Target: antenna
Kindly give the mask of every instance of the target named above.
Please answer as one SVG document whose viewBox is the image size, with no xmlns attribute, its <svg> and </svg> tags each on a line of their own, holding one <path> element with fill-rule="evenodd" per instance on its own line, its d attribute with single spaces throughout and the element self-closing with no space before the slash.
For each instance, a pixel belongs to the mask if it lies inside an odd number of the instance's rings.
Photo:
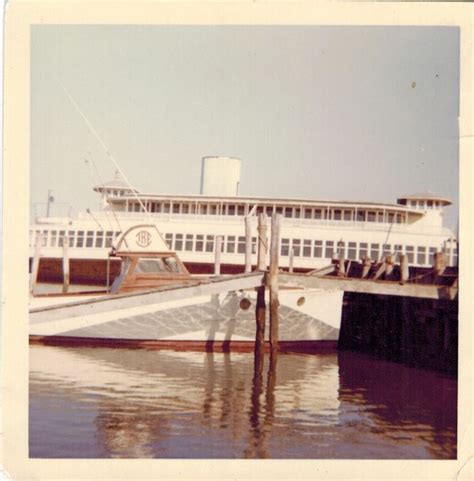
<svg viewBox="0 0 474 481">
<path fill-rule="evenodd" d="M 88 119 L 72 96 L 63 84 L 58 80 L 56 80 L 72 104 L 83 119 L 91 132 L 95 137 L 103 148 L 106 154 L 112 162 L 118 171 L 124 179 L 136 198 L 144 212 L 146 213 L 148 212 L 144 204 L 139 197 L 135 191 L 135 190 L 122 170 L 114 157 L 109 150 L 105 143 L 94 128 L 92 124 Z"/>
</svg>

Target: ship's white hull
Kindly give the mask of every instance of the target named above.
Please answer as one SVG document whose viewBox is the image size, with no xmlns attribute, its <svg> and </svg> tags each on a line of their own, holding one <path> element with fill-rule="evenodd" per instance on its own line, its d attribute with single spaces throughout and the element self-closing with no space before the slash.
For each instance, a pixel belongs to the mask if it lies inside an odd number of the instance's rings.
<svg viewBox="0 0 474 481">
<path fill-rule="evenodd" d="M 140 345 L 160 347 L 210 349 L 252 348 L 255 337 L 255 312 L 256 292 L 252 290 L 197 296 L 175 300 L 159 300 L 152 294 L 121 296 L 111 303 L 106 297 L 92 296 L 82 301 L 69 304 L 46 308 L 44 298 L 33 299 L 30 312 L 30 339 L 46 342 L 109 344 Z M 343 292 L 338 290 L 329 291 L 317 289 L 291 289 L 280 291 L 279 328 L 279 341 L 283 347 L 311 347 L 315 344 L 335 343 L 339 336 Z M 105 301 L 109 305 L 104 312 Z M 265 336 L 268 341 L 268 328 Z M 53 297 L 49 302 L 56 302 Z"/>
</svg>

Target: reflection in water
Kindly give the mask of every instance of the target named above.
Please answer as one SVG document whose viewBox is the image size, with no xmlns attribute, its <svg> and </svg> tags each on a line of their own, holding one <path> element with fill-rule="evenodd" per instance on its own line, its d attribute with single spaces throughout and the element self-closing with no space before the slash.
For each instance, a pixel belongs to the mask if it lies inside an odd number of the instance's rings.
<svg viewBox="0 0 474 481">
<path fill-rule="evenodd" d="M 343 459 L 368 458 L 456 458 L 456 381 L 437 374 L 348 353 L 304 354 L 280 354 L 272 364 L 268 356 L 257 356 L 233 353 L 204 353 L 96 348 L 68 348 L 30 346 L 30 457 L 98 458 L 102 457 L 157 458 L 315 458 Z"/>
</svg>

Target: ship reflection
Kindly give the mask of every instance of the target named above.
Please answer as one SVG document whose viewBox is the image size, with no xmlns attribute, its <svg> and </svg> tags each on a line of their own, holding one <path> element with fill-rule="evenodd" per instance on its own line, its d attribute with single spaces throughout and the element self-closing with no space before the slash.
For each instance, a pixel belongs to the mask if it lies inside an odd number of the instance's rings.
<svg viewBox="0 0 474 481">
<path fill-rule="evenodd" d="M 202 353 L 95 348 L 68 348 L 30 346 L 30 457 L 68 457 L 77 458 L 86 457 L 162 458 L 451 458 L 456 456 L 456 381 L 429 373 L 355 355 L 331 353 L 313 355 L 281 354 L 272 363 L 266 354 L 254 363 L 254 355 L 237 353 Z"/>
</svg>

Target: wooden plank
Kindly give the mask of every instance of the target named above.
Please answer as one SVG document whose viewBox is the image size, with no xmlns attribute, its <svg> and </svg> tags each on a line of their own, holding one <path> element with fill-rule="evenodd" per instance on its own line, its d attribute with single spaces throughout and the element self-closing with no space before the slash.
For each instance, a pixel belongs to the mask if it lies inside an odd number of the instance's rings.
<svg viewBox="0 0 474 481">
<path fill-rule="evenodd" d="M 457 295 L 458 290 L 456 286 L 451 287 L 435 285 L 417 284 L 401 284 L 400 282 L 380 281 L 331 277 L 316 277 L 299 274 L 280 273 L 279 276 L 281 285 L 290 285 L 308 288 L 333 289 L 339 289 L 348 292 L 356 292 L 368 294 L 390 295 L 412 297 L 431 299 L 454 299 Z"/>
<path fill-rule="evenodd" d="M 143 292 L 135 292 L 106 296 L 88 300 L 77 301 L 62 305 L 30 309 L 30 315 L 35 314 L 34 318 L 36 322 L 59 319 L 66 317 L 78 317 L 85 313 L 89 314 L 94 313 L 106 312 L 110 310 L 140 306 L 145 303 L 150 304 L 177 300 L 232 291 L 251 289 L 258 287 L 264 282 L 265 275 L 262 271 L 249 274 L 242 274 L 234 276 L 200 281 L 195 281 L 191 284 L 162 287 Z"/>
<path fill-rule="evenodd" d="M 334 272 L 336 268 L 334 264 L 330 264 L 330 265 L 323 268 L 318 269 L 305 273 L 305 275 L 310 276 L 320 277 L 323 276 L 330 274 Z"/>
<path fill-rule="evenodd" d="M 35 246 L 35 250 L 33 259 L 32 264 L 32 268 L 30 280 L 30 294 L 34 293 L 34 291 L 37 280 L 39 270 L 39 266 L 41 254 L 41 250 L 43 241 L 43 232 L 38 232 L 36 237 Z"/>
<path fill-rule="evenodd" d="M 268 282 L 270 291 L 270 344 L 272 353 L 276 353 L 278 346 L 278 341 L 279 335 L 278 331 L 279 325 L 279 297 L 278 293 L 279 287 L 278 281 L 279 271 L 279 260 L 280 238 L 280 232 L 281 214 L 276 214 L 272 215 L 271 239 L 270 250 L 270 266 L 268 278 Z"/>
<path fill-rule="evenodd" d="M 266 260 L 267 256 L 267 221 L 267 217 L 265 213 L 260 213 L 258 219 L 258 257 L 257 268 L 260 272 L 266 270 L 267 264 Z"/>
</svg>

